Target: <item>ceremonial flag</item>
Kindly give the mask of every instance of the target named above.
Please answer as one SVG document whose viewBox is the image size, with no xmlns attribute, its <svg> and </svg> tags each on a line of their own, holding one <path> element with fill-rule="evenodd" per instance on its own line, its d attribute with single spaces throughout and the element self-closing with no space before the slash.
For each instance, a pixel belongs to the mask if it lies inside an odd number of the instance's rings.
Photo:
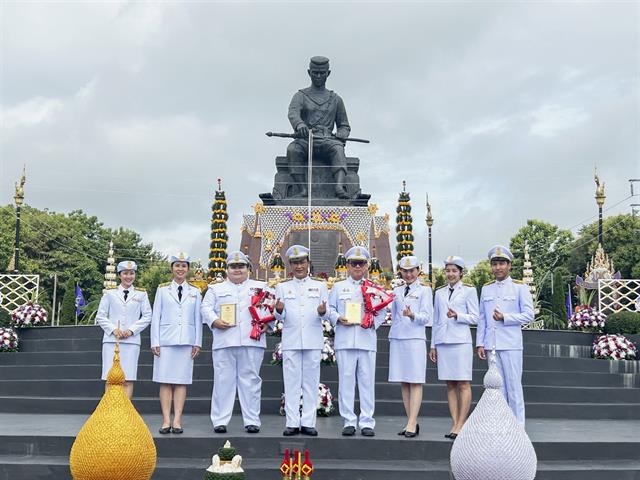
<svg viewBox="0 0 640 480">
<path fill-rule="evenodd" d="M 82 291 L 78 284 L 76 284 L 75 296 L 76 316 L 76 317 L 82 313 L 82 311 L 81 307 L 83 307 L 87 304 Z"/>
<path fill-rule="evenodd" d="M 568 291 L 566 297 L 565 305 L 566 307 L 566 316 L 567 320 L 570 319 L 573 314 L 573 310 L 571 296 L 571 289 L 569 284 L 568 287 Z"/>
</svg>

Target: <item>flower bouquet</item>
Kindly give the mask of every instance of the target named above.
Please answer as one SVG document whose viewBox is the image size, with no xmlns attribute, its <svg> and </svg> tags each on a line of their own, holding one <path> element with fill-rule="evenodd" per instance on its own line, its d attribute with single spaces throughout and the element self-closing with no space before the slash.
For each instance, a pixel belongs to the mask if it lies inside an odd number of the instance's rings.
<svg viewBox="0 0 640 480">
<path fill-rule="evenodd" d="M 568 327 L 571 329 L 580 329 L 586 331 L 600 331 L 605 325 L 606 316 L 594 309 L 584 304 L 583 306 L 577 307 L 575 313 L 570 318 L 568 322 Z"/>
<path fill-rule="evenodd" d="M 279 320 L 275 320 L 273 326 L 273 330 L 269 332 L 269 335 L 274 336 L 281 337 L 284 324 L 283 326 L 283 321 Z"/>
<path fill-rule="evenodd" d="M 610 360 L 635 360 L 637 357 L 637 347 L 628 339 L 622 335 L 608 334 L 610 335 L 600 335 L 594 342 L 592 348 L 593 357 L 596 358 Z"/>
<path fill-rule="evenodd" d="M 394 297 L 393 293 L 389 293 L 378 285 L 368 280 L 364 280 L 361 289 L 364 302 L 365 310 L 364 318 L 361 324 L 361 328 L 371 328 L 375 326 L 375 316 L 379 311 L 384 309 L 393 301 Z"/>
<path fill-rule="evenodd" d="M 326 320 L 322 320 L 322 325 L 323 333 L 324 337 L 334 337 L 335 335 L 335 330 L 333 326 L 330 321 Z"/>
<path fill-rule="evenodd" d="M 333 402 L 334 398 L 329 388 L 325 384 L 321 383 L 318 386 L 317 411 L 317 416 L 328 417 L 335 411 L 335 406 Z M 281 400 L 280 404 L 279 413 L 282 417 L 286 415 L 285 404 L 285 395 L 284 392 L 281 396 Z M 300 413 L 302 416 L 303 399 L 301 395 L 299 409 Z"/>
<path fill-rule="evenodd" d="M 18 351 L 19 338 L 16 332 L 11 328 L 4 328 L 0 327 L 0 352 L 14 352 Z"/>
<path fill-rule="evenodd" d="M 264 288 L 266 289 L 254 289 L 254 292 L 251 297 L 251 304 L 248 308 L 252 318 L 252 330 L 249 337 L 254 340 L 260 340 L 262 333 L 263 324 L 264 325 L 276 319 L 273 313 L 275 306 L 276 300 L 274 292 L 270 289 Z"/>
<path fill-rule="evenodd" d="M 11 315 L 12 322 L 16 328 L 22 328 L 47 324 L 47 311 L 37 303 L 29 302 L 15 309 Z"/>
<path fill-rule="evenodd" d="M 335 407 L 333 403 L 333 396 L 329 388 L 325 384 L 321 383 L 319 385 L 318 397 L 317 410 L 317 415 L 323 417 L 327 417 L 331 415 L 334 411 Z"/>
<path fill-rule="evenodd" d="M 333 340 L 328 337 L 324 337 L 324 345 L 321 354 L 321 365 L 336 365 L 336 356 L 333 344 Z"/>
<path fill-rule="evenodd" d="M 274 365 L 282 365 L 283 359 L 282 346 L 280 341 L 278 344 L 276 344 L 275 348 L 272 354 L 272 359 L 271 364 Z"/>
</svg>

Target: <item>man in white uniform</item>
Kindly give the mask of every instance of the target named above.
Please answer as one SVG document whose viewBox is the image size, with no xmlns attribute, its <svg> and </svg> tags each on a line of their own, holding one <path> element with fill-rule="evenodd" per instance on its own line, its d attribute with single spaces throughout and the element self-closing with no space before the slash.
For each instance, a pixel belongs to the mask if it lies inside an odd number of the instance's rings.
<svg viewBox="0 0 640 480">
<path fill-rule="evenodd" d="M 476 342 L 478 356 L 482 359 L 486 359 L 486 349 L 495 350 L 498 369 L 503 379 L 503 393 L 518 422 L 525 425 L 525 406 L 521 380 L 523 355 L 522 325 L 533 321 L 534 314 L 532 297 L 527 285 L 518 280 L 513 280 L 510 276 L 511 263 L 513 259 L 511 252 L 505 246 L 495 246 L 489 251 L 488 255 L 495 280 L 486 284 L 481 291 Z"/>
<path fill-rule="evenodd" d="M 103 341 L 103 364 L 102 379 L 105 380 L 112 363 L 116 340 L 119 339 L 120 347 L 120 361 L 125 374 L 125 391 L 130 399 L 133 393 L 133 383 L 137 378 L 137 372 L 140 347 L 140 334 L 151 322 L 152 312 L 146 291 L 133 285 L 136 277 L 137 265 L 132 261 L 122 261 L 117 266 L 117 272 L 121 282 L 118 287 L 107 290 L 101 299 L 96 317 L 96 323 L 104 330 Z"/>
<path fill-rule="evenodd" d="M 214 380 L 211 407 L 211 418 L 215 433 L 227 433 L 227 425 L 231 418 L 237 390 L 245 429 L 248 433 L 256 433 L 260 432 L 261 384 L 260 370 L 266 346 L 266 340 L 263 334 L 258 341 L 251 338 L 252 318 L 249 309 L 252 297 L 267 286 L 264 282 L 249 279 L 249 258 L 240 251 L 230 252 L 227 258 L 227 278 L 224 282 L 215 284 L 209 286 L 201 307 L 203 322 L 211 328 L 213 335 L 212 354 L 214 373 Z M 265 331 L 268 325 L 263 325 L 260 330 Z"/>
<path fill-rule="evenodd" d="M 309 278 L 309 249 L 300 245 L 292 245 L 285 254 L 295 278 L 280 283 L 276 288 L 276 319 L 283 321 L 282 341 L 283 363 L 283 375 L 285 394 L 286 428 L 282 435 L 291 436 L 299 433 L 317 437 L 316 422 L 318 388 L 320 373 L 321 352 L 324 344 L 322 321 L 327 309 L 326 305 L 328 294 L 325 283 Z M 299 411 L 299 403 L 301 395 L 303 400 L 302 417 Z"/>
<path fill-rule="evenodd" d="M 335 327 L 335 340 L 334 344 L 338 366 L 339 380 L 339 411 L 344 420 L 343 436 L 355 436 L 356 426 L 360 427 L 362 436 L 371 437 L 375 435 L 375 421 L 373 417 L 375 408 L 375 369 L 377 345 L 376 329 L 384 322 L 385 309 L 378 312 L 371 328 L 363 329 L 354 317 L 359 315 L 361 323 L 365 315 L 365 311 L 361 285 L 368 271 L 369 252 L 363 247 L 356 246 L 348 250 L 345 255 L 347 262 L 348 278 L 334 284 L 329 296 L 329 316 L 331 322 Z M 355 391 L 357 381 L 360 403 L 360 418 L 354 413 Z"/>
</svg>

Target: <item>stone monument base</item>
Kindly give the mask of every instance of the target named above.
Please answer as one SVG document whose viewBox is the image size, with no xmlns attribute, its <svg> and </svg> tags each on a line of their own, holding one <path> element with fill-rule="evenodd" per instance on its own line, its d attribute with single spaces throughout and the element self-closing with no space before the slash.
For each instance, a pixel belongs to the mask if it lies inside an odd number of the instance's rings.
<svg viewBox="0 0 640 480">
<path fill-rule="evenodd" d="M 393 267 L 389 237 L 389 217 L 376 215 L 378 208 L 375 204 L 361 207 L 324 205 L 312 206 L 310 218 L 307 208 L 302 206 L 269 206 L 259 203 L 254 206 L 255 214 L 243 216 L 241 248 L 250 258 L 254 267 L 252 278 L 266 280 L 273 277 L 270 267 L 275 254 L 279 252 L 288 267 L 284 254 L 290 246 L 296 244 L 309 246 L 309 223 L 311 227 L 311 259 L 315 275 L 334 277 L 334 265 L 340 250 L 344 253 L 350 246 L 359 245 L 368 248 L 371 253 L 377 257 L 383 270 L 392 271 Z"/>
</svg>

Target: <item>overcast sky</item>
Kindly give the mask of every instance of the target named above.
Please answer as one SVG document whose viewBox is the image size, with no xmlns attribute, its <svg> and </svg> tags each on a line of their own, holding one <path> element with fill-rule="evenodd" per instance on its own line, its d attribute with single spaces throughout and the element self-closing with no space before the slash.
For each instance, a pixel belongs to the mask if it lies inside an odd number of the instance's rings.
<svg viewBox="0 0 640 480">
<path fill-rule="evenodd" d="M 0 3 L 1 132 L 0 203 L 9 204 L 23 164 L 27 165 L 26 203 L 64 213 L 79 208 L 98 217 L 108 226 L 133 228 L 165 254 L 181 248 L 206 261 L 208 254 L 210 209 L 217 178 L 222 177 L 229 204 L 230 248 L 238 248 L 241 214 L 250 213 L 259 193 L 272 190 L 275 156 L 285 154 L 286 140 L 266 138 L 264 131 L 288 131 L 287 108 L 293 92 L 308 85 L 307 66 L 310 55 L 329 56 L 332 72 L 327 85 L 344 97 L 354 136 L 372 139 L 370 145 L 348 145 L 347 154 L 361 157 L 361 186 L 393 221 L 402 180 L 406 178 L 412 196 L 417 255 L 426 257 L 424 193 L 428 191 L 434 214 L 434 260 L 456 253 L 472 264 L 483 258 L 490 245 L 508 242 L 511 235 L 530 218 L 539 218 L 569 229 L 595 219 L 593 171 L 596 163 L 607 193 L 608 214 L 630 213 L 629 178 L 640 178 L 640 10 L 638 2 L 338 2 L 56 2 L 4 1 Z"/>
</svg>

